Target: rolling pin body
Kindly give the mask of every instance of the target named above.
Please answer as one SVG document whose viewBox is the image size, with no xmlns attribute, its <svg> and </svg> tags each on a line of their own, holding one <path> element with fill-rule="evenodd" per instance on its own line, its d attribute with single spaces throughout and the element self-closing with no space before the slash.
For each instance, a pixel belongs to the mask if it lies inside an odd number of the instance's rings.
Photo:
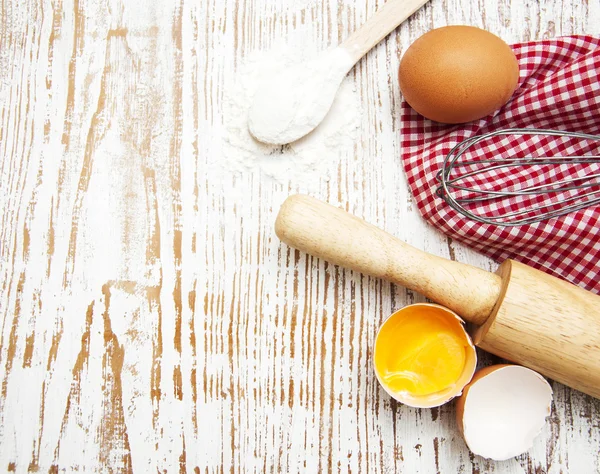
<svg viewBox="0 0 600 474">
<path fill-rule="evenodd" d="M 485 350 L 538 371 L 545 375 L 600 399 L 600 297 L 571 284 L 529 267 L 510 260 L 502 263 L 497 275 L 475 267 L 434 256 L 414 248 L 385 232 L 342 210 L 307 196 L 296 195 L 288 198 L 283 204 L 276 220 L 275 229 L 279 238 L 288 245 L 336 264 L 410 288 L 455 311 L 465 319 L 479 326 L 475 335 L 475 343 Z"/>
<path fill-rule="evenodd" d="M 503 283 L 499 301 L 486 323 L 475 332 L 474 341 L 477 346 L 489 352 L 533 369 L 557 381 L 600 399 L 600 296 L 523 264 L 512 260 L 506 260 L 498 270 Z"/>
</svg>

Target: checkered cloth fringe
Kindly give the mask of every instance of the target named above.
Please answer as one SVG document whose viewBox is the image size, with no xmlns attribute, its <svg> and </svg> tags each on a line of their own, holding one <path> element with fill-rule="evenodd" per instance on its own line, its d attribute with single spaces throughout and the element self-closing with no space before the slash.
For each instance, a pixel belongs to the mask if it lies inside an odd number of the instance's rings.
<svg viewBox="0 0 600 474">
<path fill-rule="evenodd" d="M 447 235 L 498 261 L 512 258 L 600 294 L 600 205 L 594 206 L 542 222 L 510 227 L 480 223 L 459 214 L 434 193 L 439 183 L 436 177 L 445 157 L 452 148 L 466 138 L 508 128 L 543 128 L 600 134 L 600 39 L 589 36 L 573 36 L 513 45 L 520 67 L 519 85 L 510 102 L 494 114 L 469 124 L 445 125 L 429 121 L 415 112 L 404 101 L 402 105 L 402 158 L 409 185 L 421 214 L 427 221 Z M 548 156 L 581 154 L 600 154 L 598 142 L 584 149 L 560 137 L 509 136 L 495 136 L 476 146 L 472 153 L 483 158 L 524 156 Z M 482 178 L 483 184 L 504 189 L 524 182 L 533 183 L 572 176 L 583 171 L 579 165 L 554 171 L 529 168 L 507 174 L 505 170 L 489 171 Z M 490 207 L 478 211 L 492 214 L 498 210 Z M 600 173 L 597 163 L 595 170 Z"/>
</svg>

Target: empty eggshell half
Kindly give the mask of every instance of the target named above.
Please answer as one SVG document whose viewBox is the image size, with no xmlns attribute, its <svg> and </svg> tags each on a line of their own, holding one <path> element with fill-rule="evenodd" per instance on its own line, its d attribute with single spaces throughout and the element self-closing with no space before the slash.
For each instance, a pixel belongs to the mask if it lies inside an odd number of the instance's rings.
<svg viewBox="0 0 600 474">
<path fill-rule="evenodd" d="M 458 426 L 469 449 L 475 454 L 498 461 L 505 460 L 524 453 L 532 447 L 534 439 L 542 430 L 550 413 L 553 392 L 547 381 L 538 373 L 525 367 L 514 365 L 493 365 L 485 368 L 477 372 L 470 383 L 466 386 L 462 395 L 457 401 L 457 418 Z"/>
</svg>

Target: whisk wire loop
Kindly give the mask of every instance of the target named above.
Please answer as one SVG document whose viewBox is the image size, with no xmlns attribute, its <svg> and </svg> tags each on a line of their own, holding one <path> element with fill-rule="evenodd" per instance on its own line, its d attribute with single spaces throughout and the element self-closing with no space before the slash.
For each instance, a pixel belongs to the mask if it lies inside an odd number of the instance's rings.
<svg viewBox="0 0 600 474">
<path fill-rule="evenodd" d="M 435 193 L 457 212 L 477 222 L 502 226 L 517 226 L 534 223 L 562 216 L 588 207 L 600 205 L 600 136 L 579 132 L 544 129 L 522 128 L 509 128 L 470 137 L 455 145 L 446 156 L 436 178 L 439 183 Z M 478 158 L 477 151 L 481 155 L 483 143 L 500 136 L 530 136 L 524 148 L 529 151 L 538 144 L 531 141 L 535 136 L 556 137 L 574 140 L 568 148 L 564 143 L 560 154 L 553 156 L 506 156 L 511 153 L 507 146 L 494 146 L 501 151 L 496 158 Z M 573 154 L 568 154 L 563 149 L 571 149 Z M 538 147 L 543 150 L 548 144 Z M 487 156 L 490 149 L 485 149 Z"/>
</svg>

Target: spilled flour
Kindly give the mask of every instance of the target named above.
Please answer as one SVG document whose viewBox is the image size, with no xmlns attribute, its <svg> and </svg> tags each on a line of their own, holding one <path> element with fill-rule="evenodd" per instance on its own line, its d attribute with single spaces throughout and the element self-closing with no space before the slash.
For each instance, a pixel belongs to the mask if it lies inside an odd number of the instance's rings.
<svg viewBox="0 0 600 474">
<path fill-rule="evenodd" d="M 248 131 L 248 116 L 255 94 L 263 82 L 281 71 L 286 70 L 315 54 L 315 52 L 301 52 L 287 48 L 279 48 L 265 52 L 256 52 L 247 58 L 226 88 L 223 115 L 225 131 L 222 154 L 219 165 L 228 171 L 236 173 L 257 172 L 281 184 L 291 183 L 300 187 L 308 187 L 318 183 L 320 179 L 329 180 L 341 160 L 352 155 L 357 138 L 360 121 L 359 97 L 354 88 L 352 78 L 345 78 L 338 92 L 332 107 L 322 123 L 311 133 L 295 142 L 284 145 L 271 145 L 260 143 Z M 298 92 L 291 90 L 290 95 Z"/>
</svg>

